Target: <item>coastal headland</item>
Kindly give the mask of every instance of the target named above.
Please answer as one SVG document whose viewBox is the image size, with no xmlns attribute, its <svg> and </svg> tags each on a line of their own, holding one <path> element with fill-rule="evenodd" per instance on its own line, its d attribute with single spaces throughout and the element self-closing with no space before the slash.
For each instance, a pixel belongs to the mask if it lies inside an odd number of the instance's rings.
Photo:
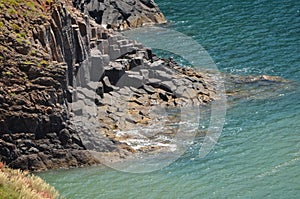
<svg viewBox="0 0 300 199">
<path fill-rule="evenodd" d="M 164 116 L 173 124 L 179 121 L 175 114 L 168 115 L 157 113 L 153 114 L 153 107 L 158 106 L 167 109 L 189 106 L 209 106 L 210 102 L 218 100 L 217 82 L 212 73 L 196 71 L 192 68 L 182 67 L 171 59 L 162 59 L 140 43 L 127 38 L 119 31 L 142 26 L 165 23 L 166 19 L 152 0 L 104 0 L 100 1 L 94 0 L 87 1 L 49 0 L 45 1 L 33 0 L 6 1 L 0 0 L 0 81 L 0 161 L 4 162 L 10 167 L 37 171 L 58 168 L 68 168 L 100 164 L 102 160 L 92 155 L 91 150 L 97 151 L 107 158 L 118 161 L 124 159 L 131 154 L 146 153 L 155 153 L 174 150 L 173 145 L 169 144 L 174 132 L 170 125 L 165 125 Z M 274 89 L 282 89 L 289 82 L 278 77 L 262 76 L 250 76 L 244 77 L 222 74 L 228 88 L 227 92 L 228 96 L 246 97 L 252 92 L 243 89 L 241 85 L 258 85 L 263 84 Z M 144 129 L 150 126 L 159 125 L 166 126 L 146 141 L 140 134 L 127 133 L 134 129 Z"/>
</svg>

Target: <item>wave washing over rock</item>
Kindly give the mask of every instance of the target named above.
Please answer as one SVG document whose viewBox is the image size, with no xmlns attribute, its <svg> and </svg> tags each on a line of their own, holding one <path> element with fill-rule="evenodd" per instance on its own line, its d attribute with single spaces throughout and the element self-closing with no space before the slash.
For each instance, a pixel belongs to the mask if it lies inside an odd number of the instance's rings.
<svg viewBox="0 0 300 199">
<path fill-rule="evenodd" d="M 45 3 L 37 1 L 20 1 L 16 3 L 5 3 L 1 0 L 0 29 L 0 64 L 0 159 L 11 167 L 32 170 L 41 170 L 64 167 L 75 167 L 96 164 L 102 161 L 93 156 L 88 150 L 94 150 L 108 156 L 102 158 L 123 157 L 136 153 L 158 152 L 164 148 L 173 151 L 173 145 L 168 144 L 173 135 L 172 128 L 164 129 L 144 145 L 136 144 L 145 142 L 140 135 L 127 133 L 134 129 L 143 129 L 163 120 L 160 113 L 153 114 L 152 108 L 158 105 L 162 107 L 183 107 L 187 105 L 203 105 L 218 99 L 216 88 L 216 79 L 207 73 L 201 73 L 189 68 L 179 67 L 174 61 L 159 58 L 138 42 L 129 40 L 121 34 L 112 30 L 166 22 L 154 1 L 135 0 L 113 1 L 74 1 L 65 1 Z M 162 114 L 175 124 L 179 118 Z M 254 81 L 267 80 L 264 78 Z M 74 5 L 83 12 L 77 10 Z"/>
</svg>

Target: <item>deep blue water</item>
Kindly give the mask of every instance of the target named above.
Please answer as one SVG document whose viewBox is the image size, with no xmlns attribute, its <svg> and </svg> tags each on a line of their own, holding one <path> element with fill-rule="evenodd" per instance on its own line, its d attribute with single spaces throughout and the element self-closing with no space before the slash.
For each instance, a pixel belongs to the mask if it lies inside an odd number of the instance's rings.
<svg viewBox="0 0 300 199">
<path fill-rule="evenodd" d="M 202 45 L 209 53 L 221 71 L 240 75 L 259 74 L 275 75 L 296 82 L 296 86 L 289 90 L 277 90 L 271 98 L 254 97 L 238 100 L 227 112 L 225 125 L 220 138 L 213 151 L 203 159 L 197 158 L 196 153 L 193 148 L 171 165 L 158 171 L 142 174 L 123 173 L 104 167 L 99 167 L 54 171 L 39 174 L 68 198 L 300 198 L 300 63 L 300 1 L 294 0 L 286 0 L 282 1 L 272 0 L 244 1 L 240 2 L 231 0 L 198 1 L 186 0 L 156 0 L 169 21 L 168 27 L 191 37 Z"/>
</svg>

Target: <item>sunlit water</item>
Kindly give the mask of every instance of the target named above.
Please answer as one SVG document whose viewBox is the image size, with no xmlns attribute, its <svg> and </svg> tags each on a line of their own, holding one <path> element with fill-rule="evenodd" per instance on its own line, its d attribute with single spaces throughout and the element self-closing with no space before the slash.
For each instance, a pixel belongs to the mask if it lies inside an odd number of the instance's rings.
<svg viewBox="0 0 300 199">
<path fill-rule="evenodd" d="M 213 151 L 203 159 L 197 158 L 198 151 L 197 142 L 184 155 L 171 165 L 155 172 L 143 174 L 124 173 L 105 167 L 99 167 L 52 171 L 39 174 L 68 198 L 186 198 L 300 198 L 300 89 L 297 85 L 296 88 L 289 91 L 276 92 L 276 96 L 267 99 L 259 98 L 248 98 L 239 100 L 227 112 L 226 123 L 221 136 Z M 156 0 L 170 22 L 170 27 L 191 37 L 200 43 L 210 54 L 221 71 L 242 75 L 251 74 L 260 74 L 277 75 L 299 83 L 300 77 L 300 1 L 296 0 L 276 1 L 246 1 L 240 2 L 231 0 L 227 1 Z"/>
</svg>

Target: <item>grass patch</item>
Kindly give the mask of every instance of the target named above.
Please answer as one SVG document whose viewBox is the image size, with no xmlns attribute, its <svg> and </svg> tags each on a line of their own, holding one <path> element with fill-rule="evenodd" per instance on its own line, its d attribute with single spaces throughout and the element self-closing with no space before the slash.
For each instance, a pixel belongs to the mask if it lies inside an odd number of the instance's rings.
<svg viewBox="0 0 300 199">
<path fill-rule="evenodd" d="M 9 71 L 6 72 L 3 72 L 4 75 L 8 75 L 8 76 L 13 74 Z"/>
<path fill-rule="evenodd" d="M 2 2 L 6 4 L 6 5 L 15 6 L 19 6 L 20 0 L 2 0 L 0 1 L 2 4 Z"/>
<path fill-rule="evenodd" d="M 36 50 L 32 50 L 28 53 L 33 56 L 37 55 L 37 54 Z"/>
<path fill-rule="evenodd" d="M 17 24 L 14 23 L 11 25 L 13 30 L 17 32 L 21 29 L 20 28 Z"/>
<path fill-rule="evenodd" d="M 48 61 L 44 60 L 42 60 L 39 62 L 39 66 L 43 66 L 44 67 L 48 65 L 49 65 Z"/>
<path fill-rule="evenodd" d="M 12 92 L 10 93 L 9 93 L 11 97 L 13 97 L 17 94 L 13 92 Z"/>
<path fill-rule="evenodd" d="M 16 10 L 12 8 L 10 8 L 7 10 L 8 14 L 12 15 L 17 14 Z"/>
<path fill-rule="evenodd" d="M 29 1 L 25 3 L 28 8 L 32 11 L 36 11 L 36 6 L 34 2 L 30 1 Z"/>
<path fill-rule="evenodd" d="M 31 61 L 27 60 L 25 62 L 21 62 L 22 64 L 27 65 L 34 65 L 35 63 Z"/>
<path fill-rule="evenodd" d="M 18 37 L 17 36 L 16 41 L 20 44 L 22 44 L 24 42 L 24 38 Z"/>
<path fill-rule="evenodd" d="M 30 45 L 30 43 L 26 38 L 26 33 L 22 32 L 23 33 L 16 33 L 16 38 L 15 38 L 18 43 L 21 44 L 25 44 Z"/>
<path fill-rule="evenodd" d="M 6 47 L 0 44 L 0 51 L 5 52 L 3 51 L 8 51 L 10 50 Z"/>
<path fill-rule="evenodd" d="M 46 198 L 49 199 L 55 199 L 60 198 L 58 193 L 55 189 L 40 178 L 30 174 L 27 172 L 23 172 L 19 170 L 12 170 L 3 166 L 0 169 L 0 198 L 11 199 L 17 199 L 21 198 L 32 199 L 42 199 Z"/>
<path fill-rule="evenodd" d="M 18 33 L 16 34 L 17 38 L 26 38 L 26 33 L 24 32 L 20 32 L 22 33 Z"/>
<path fill-rule="evenodd" d="M 18 193 L 10 187 L 5 184 L 0 184 L 0 198 L 7 199 L 16 199 L 20 198 L 20 194 Z"/>
</svg>

